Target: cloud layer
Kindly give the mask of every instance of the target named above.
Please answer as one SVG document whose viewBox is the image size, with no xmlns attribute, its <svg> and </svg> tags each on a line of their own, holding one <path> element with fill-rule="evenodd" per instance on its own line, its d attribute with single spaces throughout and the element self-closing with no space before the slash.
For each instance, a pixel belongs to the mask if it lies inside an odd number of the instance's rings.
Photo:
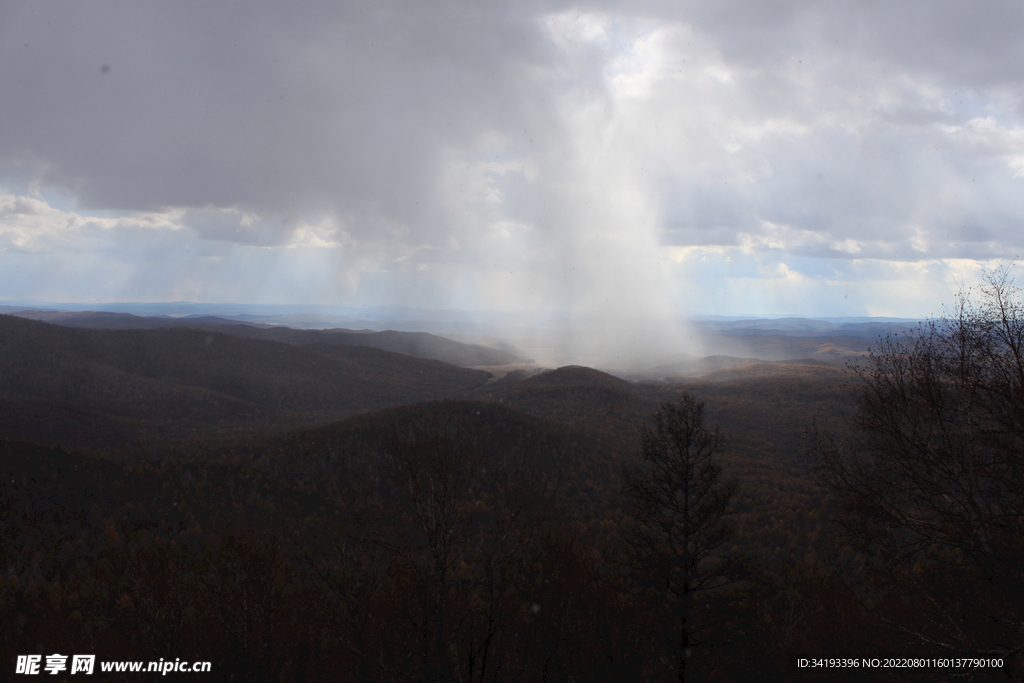
<svg viewBox="0 0 1024 683">
<path fill-rule="evenodd" d="M 971 278 L 985 260 L 1009 260 L 1022 252 L 1024 204 L 1024 9 L 1018 4 L 862 2 L 666 3 L 585 2 L 381 3 L 91 3 L 74 9 L 58 3 L 5 3 L 0 16 L 0 299 L 171 300 L 361 303 L 528 311 L 569 327 L 586 320 L 611 334 L 629 320 L 668 319 L 686 313 L 848 315 L 927 315 L 949 300 L 957 277 Z"/>
</svg>

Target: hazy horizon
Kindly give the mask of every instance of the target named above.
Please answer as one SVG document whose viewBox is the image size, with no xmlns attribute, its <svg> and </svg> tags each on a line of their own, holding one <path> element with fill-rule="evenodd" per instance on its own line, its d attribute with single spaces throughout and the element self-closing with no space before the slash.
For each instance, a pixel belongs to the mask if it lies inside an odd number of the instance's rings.
<svg viewBox="0 0 1024 683">
<path fill-rule="evenodd" d="M 474 311 L 469 309 L 437 308 L 426 308 L 398 305 L 357 305 L 302 303 L 285 304 L 224 302 L 207 302 L 180 300 L 174 301 L 44 301 L 25 299 L 21 300 L 0 300 L 0 307 L 15 308 L 19 307 L 74 311 L 119 312 L 154 311 L 153 315 L 185 316 L 190 315 L 205 315 L 209 313 L 187 313 L 183 311 L 193 310 L 224 311 L 223 315 L 243 315 L 248 311 L 252 315 L 292 312 L 296 314 L 303 312 L 333 314 L 355 313 L 360 311 L 371 312 L 383 319 L 387 318 L 388 313 L 394 314 L 396 320 L 407 319 L 410 312 L 453 315 L 468 318 L 491 315 L 519 315 L 527 317 L 531 314 L 527 311 Z M 900 321 L 922 321 L 930 316 L 905 317 L 901 316 L 813 316 L 794 312 L 773 314 L 760 314 L 754 313 L 726 315 L 697 311 L 679 317 L 680 320 L 726 320 L 803 318 L 811 320 L 832 321 L 864 321 L 877 320 Z M 182 311 L 174 313 L 155 313 L 161 311 Z"/>
<path fill-rule="evenodd" d="M 609 330 L 606 319 L 578 317 L 570 321 L 494 312 L 419 309 L 399 306 L 361 307 L 297 305 L 219 304 L 184 302 L 146 303 L 138 302 L 74 304 L 0 302 L 0 314 L 24 315 L 26 311 L 54 312 L 59 317 L 26 315 L 47 322 L 76 326 L 120 327 L 125 324 L 106 318 L 92 318 L 87 314 L 101 312 L 138 316 L 143 319 L 126 325 L 152 325 L 151 317 L 184 321 L 195 318 L 197 326 L 238 323 L 315 330 L 343 329 L 372 331 L 427 332 L 463 343 L 478 344 L 517 354 L 525 366 L 544 369 L 576 364 L 592 367 L 625 377 L 659 379 L 660 368 L 672 366 L 674 373 L 698 373 L 721 368 L 720 361 L 705 369 L 699 359 L 716 358 L 750 359 L 777 361 L 799 358 L 841 363 L 864 352 L 864 346 L 888 331 L 903 333 L 922 319 L 871 317 L 776 317 L 701 315 L 667 321 L 659 319 L 619 318 L 620 329 Z M 777 337 L 803 338 L 803 342 L 779 344 Z M 88 316 L 84 319 L 63 317 L 68 313 Z"/>
</svg>

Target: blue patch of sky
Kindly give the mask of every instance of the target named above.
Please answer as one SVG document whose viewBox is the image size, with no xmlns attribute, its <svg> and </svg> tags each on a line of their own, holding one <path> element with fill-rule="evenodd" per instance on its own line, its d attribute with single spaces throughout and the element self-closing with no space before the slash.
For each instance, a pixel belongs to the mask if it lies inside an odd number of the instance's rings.
<svg viewBox="0 0 1024 683">
<path fill-rule="evenodd" d="M 1000 127 L 1013 128 L 1017 126 L 1019 122 L 1015 104 L 1010 102 L 1008 98 L 995 96 L 991 93 L 966 90 L 948 92 L 943 99 L 943 104 L 947 112 L 959 117 L 962 124 L 974 119 L 992 117 Z"/>
</svg>

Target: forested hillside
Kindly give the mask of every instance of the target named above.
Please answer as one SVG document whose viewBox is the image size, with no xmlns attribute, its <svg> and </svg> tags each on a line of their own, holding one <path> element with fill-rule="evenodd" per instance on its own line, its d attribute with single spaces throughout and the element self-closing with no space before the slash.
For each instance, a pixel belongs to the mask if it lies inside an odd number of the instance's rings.
<svg viewBox="0 0 1024 683">
<path fill-rule="evenodd" d="M 340 329 L 302 329 L 233 320 L 211 316 L 191 316 L 182 318 L 138 316 L 126 313 L 45 311 L 25 310 L 12 312 L 14 316 L 72 327 L 92 329 L 148 329 L 177 328 L 200 329 L 242 337 L 280 341 L 297 345 L 314 344 L 337 344 L 369 347 L 448 363 L 465 367 L 516 363 L 524 360 L 509 352 L 476 344 L 465 344 L 432 334 L 420 332 L 354 330 Z"/>
<path fill-rule="evenodd" d="M 908 568 L 864 540 L 887 529 L 863 492 L 831 484 L 827 473 L 866 476 L 826 444 L 859 443 L 869 377 L 818 363 L 746 363 L 684 381 L 629 382 L 590 368 L 571 366 L 540 373 L 511 372 L 495 382 L 488 373 L 344 343 L 288 343 L 185 329 L 86 330 L 0 316 L 0 405 L 6 437 L 0 444 L 4 581 L 0 582 L 3 659 L 38 650 L 96 653 L 102 659 L 154 660 L 167 656 L 213 661 L 213 681 L 227 672 L 251 681 L 614 681 L 717 680 L 948 680 L 948 669 L 809 672 L 795 668 L 796 655 L 941 656 L 949 649 L 942 611 L 954 603 L 966 620 L 959 653 L 1005 658 L 1007 669 L 975 671 L 968 680 L 1000 680 L 1021 673 L 1012 634 L 1000 630 L 1017 615 L 1004 599 L 1013 584 L 985 584 L 984 576 L 1015 577 L 1014 537 L 988 531 L 999 552 L 999 575 L 976 563 L 965 568 L 924 555 Z M 673 448 L 651 438 L 654 415 L 678 415 L 696 431 L 676 433 L 681 455 L 703 442 L 707 468 L 675 473 L 718 503 L 694 546 L 708 552 L 691 570 L 704 581 L 698 593 L 665 581 L 664 547 L 637 545 L 651 534 L 649 500 L 638 498 L 651 448 Z M 928 591 L 946 582 L 975 602 L 948 602 Z M 903 593 L 934 601 L 927 611 L 899 599 Z M 986 613 L 1002 619 L 998 628 L 985 624 Z M 1012 512 L 1012 486 L 1002 499 Z"/>
<path fill-rule="evenodd" d="M 0 315 L 0 398 L 8 407 L 0 421 L 0 435 L 46 442 L 98 446 L 184 436 L 195 430 L 227 429 L 324 421 L 383 406 L 461 396 L 490 379 L 489 373 L 367 347 L 337 344 L 296 345 L 192 329 L 102 330 L 75 329 Z"/>
</svg>

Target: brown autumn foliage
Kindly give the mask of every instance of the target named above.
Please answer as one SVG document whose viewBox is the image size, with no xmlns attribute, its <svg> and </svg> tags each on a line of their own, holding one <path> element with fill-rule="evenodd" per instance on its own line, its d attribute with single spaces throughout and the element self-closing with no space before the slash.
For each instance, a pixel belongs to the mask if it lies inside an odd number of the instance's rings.
<svg viewBox="0 0 1024 683">
<path fill-rule="evenodd" d="M 370 349 L 325 349 L 217 336 L 186 330 L 126 331 L 124 338 L 102 331 L 50 329 L 32 324 L 4 328 L 3 403 L 5 428 L 23 439 L 0 441 L 0 568 L 0 663 L 12 667 L 15 655 L 40 651 L 94 653 L 102 660 L 175 658 L 213 661 L 211 680 L 282 681 L 530 681 L 677 680 L 672 658 L 678 632 L 666 604 L 651 600 L 625 542 L 634 521 L 622 469 L 640 456 L 642 430 L 661 402 L 677 402 L 684 390 L 706 403 L 705 422 L 722 430 L 719 465 L 740 486 L 724 518 L 736 535 L 714 552 L 744 559 L 741 579 L 694 602 L 691 678 L 698 681 L 823 680 L 794 667 L 795 654 L 929 653 L 913 635 L 888 628 L 882 618 L 921 610 L 905 577 L 885 582 L 879 558 L 836 533 L 830 521 L 843 510 L 801 450 L 801 433 L 813 415 L 841 430 L 856 409 L 843 376 L 825 365 L 779 365 L 677 383 L 632 384 L 584 367 L 484 384 L 481 373 Z M 865 680 L 862 672 L 829 672 L 828 680 Z M 942 586 L 947 579 L 938 569 L 914 578 Z M 919 680 L 944 680 L 944 673 L 914 671 Z M 329 396 L 338 387 L 350 388 L 343 400 Z M 161 419 L 162 406 L 173 406 L 173 420 Z M 909 680 L 905 669 L 887 680 Z M 261 375 L 281 359 L 276 375 Z"/>
</svg>

